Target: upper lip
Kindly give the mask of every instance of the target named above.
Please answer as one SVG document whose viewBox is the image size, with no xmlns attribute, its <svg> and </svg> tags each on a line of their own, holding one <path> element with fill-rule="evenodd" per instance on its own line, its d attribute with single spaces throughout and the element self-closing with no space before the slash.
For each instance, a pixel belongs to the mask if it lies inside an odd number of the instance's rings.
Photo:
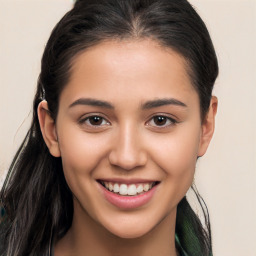
<svg viewBox="0 0 256 256">
<path fill-rule="evenodd" d="M 106 182 L 118 183 L 125 184 L 131 184 L 142 183 L 146 183 L 159 182 L 158 180 L 150 179 L 144 179 L 134 178 L 130 179 L 116 178 L 105 178 L 101 179 L 97 179 L 97 181 Z"/>
</svg>

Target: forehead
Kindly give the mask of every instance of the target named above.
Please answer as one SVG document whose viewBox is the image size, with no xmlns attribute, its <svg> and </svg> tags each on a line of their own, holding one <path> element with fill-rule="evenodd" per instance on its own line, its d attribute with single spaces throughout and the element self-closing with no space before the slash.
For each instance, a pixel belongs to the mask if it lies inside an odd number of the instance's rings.
<svg viewBox="0 0 256 256">
<path fill-rule="evenodd" d="M 163 47 L 151 40 L 141 40 L 133 41 L 129 41 L 107 41 L 88 49 L 80 54 L 74 59 L 71 71 L 71 77 L 61 96 L 70 100 L 83 96 L 90 97 L 103 98 L 111 101 L 126 98 L 130 95 L 136 96 L 140 101 L 147 100 L 147 98 L 157 97 L 162 98 L 169 96 L 178 98 L 191 95 L 198 96 L 192 85 L 187 70 L 187 64 L 184 58 L 172 49 Z"/>
</svg>

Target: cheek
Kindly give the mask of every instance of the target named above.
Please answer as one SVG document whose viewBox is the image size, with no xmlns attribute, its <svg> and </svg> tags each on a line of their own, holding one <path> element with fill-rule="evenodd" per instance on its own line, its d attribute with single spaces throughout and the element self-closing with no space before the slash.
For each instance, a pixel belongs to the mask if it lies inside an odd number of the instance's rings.
<svg viewBox="0 0 256 256">
<path fill-rule="evenodd" d="M 59 138 L 59 145 L 61 153 L 63 168 L 65 174 L 68 178 L 75 177 L 79 178 L 80 176 L 89 175 L 95 169 L 102 159 L 106 156 L 107 152 L 106 144 L 108 144 L 106 141 L 107 138 L 100 134 L 89 134 L 71 125 L 70 126 L 66 125 L 67 126 L 60 130 L 58 134 Z"/>
<path fill-rule="evenodd" d="M 102 161 L 107 154 L 108 136 L 103 136 L 99 134 L 89 134 L 79 129 L 73 125 L 68 125 L 66 121 L 66 125 L 59 130 L 58 135 L 62 161 L 64 175 L 67 183 L 74 196 L 79 200 L 86 209 L 95 209 L 94 192 L 94 188 L 95 180 L 93 177 L 94 172 L 98 165 L 102 163 Z"/>
<path fill-rule="evenodd" d="M 177 132 L 172 133 L 160 136 L 153 141 L 152 150 L 151 156 L 153 157 L 153 161 L 164 171 L 167 178 L 166 180 L 175 184 L 177 184 L 177 186 L 184 187 L 188 189 L 190 187 L 193 180 L 195 168 L 198 152 L 200 140 L 200 127 L 188 127 L 184 126 L 183 129 L 177 129 Z"/>
</svg>

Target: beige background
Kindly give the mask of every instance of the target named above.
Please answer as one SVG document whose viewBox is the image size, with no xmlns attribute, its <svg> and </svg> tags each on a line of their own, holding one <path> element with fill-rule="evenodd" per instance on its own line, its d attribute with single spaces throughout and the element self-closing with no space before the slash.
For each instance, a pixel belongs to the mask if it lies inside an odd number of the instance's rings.
<svg viewBox="0 0 256 256">
<path fill-rule="evenodd" d="M 256 136 L 256 50 L 256 1 L 212 0 L 191 0 L 207 24 L 212 36 L 220 62 L 220 75 L 216 84 L 215 93 L 219 99 L 219 109 L 217 118 L 216 131 L 213 141 L 205 157 L 199 160 L 197 169 L 196 182 L 199 190 L 206 201 L 210 211 L 213 234 L 214 256 L 256 256 Z M 30 123 L 32 98 L 34 93 L 37 77 L 39 73 L 40 59 L 46 41 L 52 28 L 63 14 L 71 7 L 71 0 L 0 0 L 0 183 L 4 172 L 7 168 Z"/>
</svg>

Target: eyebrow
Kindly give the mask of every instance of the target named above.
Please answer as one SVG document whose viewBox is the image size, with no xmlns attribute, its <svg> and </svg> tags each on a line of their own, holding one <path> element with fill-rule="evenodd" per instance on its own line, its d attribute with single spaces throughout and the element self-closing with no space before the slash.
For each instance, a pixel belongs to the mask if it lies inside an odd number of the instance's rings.
<svg viewBox="0 0 256 256">
<path fill-rule="evenodd" d="M 69 108 L 79 105 L 83 105 L 94 106 L 106 108 L 110 109 L 114 109 L 114 106 L 108 102 L 96 99 L 86 98 L 81 98 L 77 100 L 72 103 L 69 107 Z"/>
<path fill-rule="evenodd" d="M 176 99 L 172 98 L 167 98 L 169 99 L 160 99 L 148 101 L 143 104 L 142 105 L 142 109 L 149 109 L 163 106 L 168 105 L 174 105 L 183 107 L 187 107 L 188 106 L 184 103 Z M 79 105 L 84 105 L 101 107 L 109 109 L 114 109 L 114 106 L 110 103 L 102 100 L 87 98 L 80 98 L 72 103 L 69 107 L 70 108 Z"/>
<path fill-rule="evenodd" d="M 142 109 L 149 109 L 163 106 L 168 105 L 172 105 L 184 107 L 186 107 L 188 106 L 184 103 L 176 99 L 172 98 L 168 98 L 166 99 L 159 99 L 145 102 L 142 106 Z"/>
</svg>

